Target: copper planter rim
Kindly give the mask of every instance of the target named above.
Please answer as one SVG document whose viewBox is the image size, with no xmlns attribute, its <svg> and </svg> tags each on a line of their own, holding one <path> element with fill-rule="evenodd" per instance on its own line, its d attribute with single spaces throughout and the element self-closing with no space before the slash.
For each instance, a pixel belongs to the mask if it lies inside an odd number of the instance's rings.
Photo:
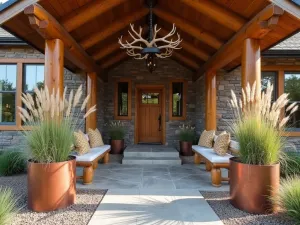
<svg viewBox="0 0 300 225">
<path fill-rule="evenodd" d="M 62 163 L 60 164 L 62 164 L 66 162 L 76 160 L 76 158 L 77 157 L 73 156 L 70 155 L 68 160 L 60 162 L 47 162 L 49 163 L 43 162 L 45 163 L 40 162 L 36 162 L 31 159 L 26 160 L 28 161 L 28 163 L 38 164 L 40 165 L 45 164 L 43 165 L 51 164 L 55 164 L 53 163 L 58 164 Z"/>
<path fill-rule="evenodd" d="M 266 165 L 260 165 L 252 164 L 244 163 L 240 161 L 239 162 L 239 157 L 231 157 L 230 160 L 244 165 L 247 165 L 255 167 L 272 167 L 276 165 L 281 164 L 279 162 L 274 164 Z"/>
</svg>

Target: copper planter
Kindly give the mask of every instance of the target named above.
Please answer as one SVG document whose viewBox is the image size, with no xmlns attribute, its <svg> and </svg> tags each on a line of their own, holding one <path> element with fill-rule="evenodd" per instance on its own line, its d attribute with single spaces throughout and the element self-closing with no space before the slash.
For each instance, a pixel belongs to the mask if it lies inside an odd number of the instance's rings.
<svg viewBox="0 0 300 225">
<path fill-rule="evenodd" d="M 193 156 L 194 154 L 194 152 L 192 150 L 192 142 L 182 141 L 180 141 L 180 155 L 185 156 Z"/>
<path fill-rule="evenodd" d="M 28 186 L 28 208 L 36 212 L 42 212 L 53 211 L 58 209 L 65 208 L 75 203 L 76 195 L 76 161 L 74 156 L 69 161 L 57 163 L 36 163 L 29 161 L 28 166 L 28 174 L 27 178 Z"/>
<path fill-rule="evenodd" d="M 110 140 L 111 145 L 111 149 L 110 154 L 122 154 L 124 149 L 124 139 L 122 140 Z"/>
<path fill-rule="evenodd" d="M 241 210 L 245 211 L 249 213 L 258 214 L 274 213 L 276 210 L 275 206 L 271 202 L 270 198 L 276 196 L 278 192 L 280 179 L 280 167 L 279 163 L 274 165 L 266 166 L 244 164 L 238 161 L 238 158 L 235 157 L 230 159 L 230 201 L 233 206 Z"/>
</svg>

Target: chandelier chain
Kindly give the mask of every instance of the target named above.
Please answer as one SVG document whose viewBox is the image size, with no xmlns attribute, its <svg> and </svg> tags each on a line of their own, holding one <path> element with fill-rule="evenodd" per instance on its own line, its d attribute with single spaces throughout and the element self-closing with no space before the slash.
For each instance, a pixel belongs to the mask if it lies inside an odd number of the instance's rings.
<svg viewBox="0 0 300 225">
<path fill-rule="evenodd" d="M 149 41 L 152 41 L 153 37 L 153 0 L 150 0 L 150 8 L 149 23 Z"/>
</svg>

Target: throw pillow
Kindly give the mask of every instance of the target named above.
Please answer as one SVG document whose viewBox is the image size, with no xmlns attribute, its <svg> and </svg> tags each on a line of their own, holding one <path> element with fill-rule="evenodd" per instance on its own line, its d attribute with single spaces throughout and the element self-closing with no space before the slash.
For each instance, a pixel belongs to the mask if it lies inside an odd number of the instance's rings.
<svg viewBox="0 0 300 225">
<path fill-rule="evenodd" d="M 88 134 L 91 148 L 103 146 L 104 145 L 101 133 L 100 132 L 98 129 L 92 130 L 93 129 L 88 129 Z"/>
<path fill-rule="evenodd" d="M 81 131 L 77 132 L 74 132 L 75 147 L 75 151 L 79 154 L 77 155 L 82 155 L 90 151 L 90 147 L 88 141 L 85 136 L 85 134 Z"/>
<path fill-rule="evenodd" d="M 213 146 L 213 142 L 215 134 L 215 131 L 213 130 L 208 131 L 204 130 L 201 135 L 199 140 L 198 145 L 209 148 L 212 148 Z"/>
<path fill-rule="evenodd" d="M 230 134 L 225 132 L 222 132 L 217 138 L 214 145 L 214 150 L 217 154 L 221 156 L 225 156 L 228 150 L 228 149 L 230 142 Z"/>
</svg>

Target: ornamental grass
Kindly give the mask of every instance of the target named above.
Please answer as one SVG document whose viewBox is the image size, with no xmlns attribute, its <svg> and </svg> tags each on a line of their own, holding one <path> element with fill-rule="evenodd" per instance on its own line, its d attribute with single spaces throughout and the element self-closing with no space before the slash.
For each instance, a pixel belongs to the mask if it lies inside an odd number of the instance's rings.
<svg viewBox="0 0 300 225">
<path fill-rule="evenodd" d="M 195 127 L 194 127 L 190 125 L 184 125 L 184 124 L 181 126 L 179 126 L 180 130 L 178 136 L 179 136 L 179 140 L 181 141 L 188 142 L 193 142 L 195 138 Z"/>
<path fill-rule="evenodd" d="M 273 86 L 268 83 L 266 91 L 261 93 L 258 97 L 256 94 L 256 83 L 253 83 L 252 89 L 248 83 L 246 90 L 242 90 L 242 98 L 238 99 L 233 91 L 231 91 L 232 98 L 230 104 L 233 109 L 235 120 L 230 126 L 234 135 L 239 143 L 240 147 L 239 157 L 241 162 L 246 164 L 261 165 L 272 165 L 284 160 L 284 155 L 283 151 L 286 141 L 282 134 L 289 119 L 291 114 L 297 111 L 298 107 L 295 102 L 286 108 L 289 101 L 288 94 L 282 94 L 276 101 L 272 102 L 272 98 Z"/>
<path fill-rule="evenodd" d="M 22 101 L 24 104 L 24 108 L 19 107 L 20 116 L 25 125 L 33 128 L 24 132 L 29 148 L 29 154 L 32 161 L 40 163 L 47 163 L 67 161 L 72 150 L 73 142 L 73 133 L 81 127 L 84 122 L 84 119 L 96 110 L 96 106 L 93 106 L 81 117 L 82 112 L 84 111 L 90 97 L 89 95 L 85 98 L 80 108 L 79 105 L 82 95 L 82 86 L 79 87 L 75 93 L 71 90 L 67 99 L 67 88 L 65 88 L 62 97 L 59 90 L 53 90 L 51 95 L 46 85 L 45 89 L 34 89 L 34 95 L 22 93 Z"/>
<path fill-rule="evenodd" d="M 0 186 L 0 225 L 4 225 L 11 224 L 11 223 L 13 216 L 18 210 L 16 206 L 17 204 L 17 198 L 16 200 L 13 196 L 12 190 L 7 188 L 4 188 Z"/>
<path fill-rule="evenodd" d="M 113 140 L 123 140 L 125 136 L 126 132 L 124 124 L 120 121 L 112 121 L 107 124 L 108 128 L 109 135 L 112 141 Z"/>
<path fill-rule="evenodd" d="M 24 152 L 17 151 L 13 150 L 7 150 L 2 154 L 0 156 L 0 176 L 9 176 L 22 173 L 25 171 L 26 165 L 26 157 L 24 153 Z"/>
</svg>

